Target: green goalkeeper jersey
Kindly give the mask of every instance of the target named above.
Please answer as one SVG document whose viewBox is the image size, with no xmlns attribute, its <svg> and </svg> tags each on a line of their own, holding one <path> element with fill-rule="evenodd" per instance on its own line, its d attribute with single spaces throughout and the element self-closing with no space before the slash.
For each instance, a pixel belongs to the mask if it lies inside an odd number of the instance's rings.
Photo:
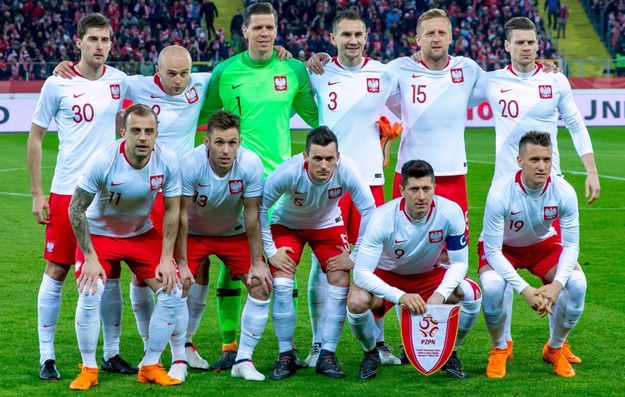
<svg viewBox="0 0 625 397">
<path fill-rule="evenodd" d="M 230 58 L 216 66 L 212 74 L 207 94 L 199 119 L 199 125 L 205 124 L 211 115 L 222 108 L 241 117 L 241 128 L 242 146 L 258 154 L 263 163 L 265 175 L 269 174 L 283 161 L 291 156 L 290 121 L 292 109 L 300 115 L 305 122 L 314 127 L 318 126 L 318 111 L 311 92 L 308 74 L 305 67 L 300 61 L 292 59 L 280 61 L 275 58 L 275 51 L 270 59 L 263 61 L 252 60 L 247 51 Z"/>
</svg>

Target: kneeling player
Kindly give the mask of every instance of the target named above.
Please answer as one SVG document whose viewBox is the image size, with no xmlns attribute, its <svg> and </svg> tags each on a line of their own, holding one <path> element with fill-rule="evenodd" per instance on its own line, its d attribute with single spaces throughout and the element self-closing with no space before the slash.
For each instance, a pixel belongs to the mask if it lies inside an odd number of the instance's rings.
<svg viewBox="0 0 625 397">
<path fill-rule="evenodd" d="M 263 262 L 259 215 L 259 209 L 263 187 L 263 167 L 260 159 L 255 153 L 240 147 L 241 140 L 239 117 L 225 111 L 218 111 L 209 119 L 204 144 L 185 155 L 181 161 L 182 191 L 180 226 L 177 245 L 178 261 L 181 268 L 188 266 L 192 273 L 205 286 L 208 282 L 208 267 L 203 259 L 212 254 L 218 256 L 229 270 L 231 275 L 245 283 L 250 293 L 242 314 L 240 346 L 231 372 L 233 377 L 241 377 L 247 380 L 262 381 L 265 377 L 256 370 L 251 360 L 252 352 L 259 341 L 268 319 L 269 296 L 272 280 L 268 265 Z M 189 301 L 189 310 L 199 312 L 195 321 L 189 324 L 189 334 L 195 334 L 205 304 L 205 300 Z"/>
<path fill-rule="evenodd" d="M 522 137 L 519 143 L 517 162 L 521 170 L 497 181 L 491 187 L 486 203 L 481 241 L 478 245 L 480 280 L 484 290 L 484 316 L 493 345 L 486 372 L 489 378 L 503 378 L 506 374 L 506 343 L 504 331 L 504 311 L 502 303 L 505 289 L 508 283 L 524 297 L 529 306 L 543 315 L 549 312 L 550 337 L 542 352 L 543 360 L 554 365 L 555 373 L 563 377 L 572 377 L 576 374 L 569 361 L 578 362 L 582 361 L 572 354 L 566 341 L 570 331 L 577 323 L 583 311 L 586 288 L 586 277 L 577 263 L 579 248 L 579 226 L 577 197 L 572 187 L 561 177 L 551 176 L 552 150 L 550 134 L 540 132 L 529 132 Z M 538 289 L 534 289 L 516 272 L 516 268 L 524 268 L 541 279 L 544 285 Z M 561 235 L 557 234 L 554 224 L 559 218 Z"/>
<path fill-rule="evenodd" d="M 159 361 L 161 354 L 172 334 L 177 320 L 176 312 L 180 308 L 182 291 L 178 286 L 180 281 L 176 266 L 172 259 L 179 218 L 180 177 L 177 155 L 154 144 L 157 134 L 157 115 L 146 105 L 133 105 L 124 112 L 124 127 L 121 131 L 122 139 L 99 154 L 79 181 L 70 204 L 69 215 L 80 248 L 77 253 L 76 273 L 79 295 L 76 313 L 76 333 L 83 362 L 81 374 L 69 385 L 73 390 L 86 390 L 98 384 L 98 370 L 95 357 L 100 327 L 99 308 L 106 279 L 110 271 L 122 261 L 126 262 L 139 281 L 144 282 L 155 292 L 158 300 L 150 321 L 148 346 L 137 377 L 141 383 L 157 383 L 164 386 L 181 384 L 179 380 L 168 376 Z M 162 238 L 152 225 L 149 216 L 156 194 L 162 188 L 165 207 Z"/>
<path fill-rule="evenodd" d="M 348 321 L 353 332 L 366 351 L 357 378 L 363 380 L 375 377 L 380 361 L 374 330 L 374 313 L 381 315 L 397 304 L 405 305 L 411 312 L 423 314 L 426 310 L 426 304 L 449 304 L 460 303 L 461 311 L 459 328 L 454 352 L 442 369 L 452 378 L 465 378 L 466 374 L 456 352 L 478 317 L 481 299 L 480 290 L 476 283 L 465 277 L 468 267 L 468 251 L 465 234 L 466 223 L 463 212 L 457 204 L 444 198 L 434 195 L 434 171 L 427 162 L 420 160 L 410 160 L 403 165 L 400 189 L 402 196 L 379 207 L 373 215 L 367 227 L 356 260 L 353 285 L 348 298 Z M 440 265 L 439 257 L 446 244 L 450 264 L 447 268 Z"/>
</svg>

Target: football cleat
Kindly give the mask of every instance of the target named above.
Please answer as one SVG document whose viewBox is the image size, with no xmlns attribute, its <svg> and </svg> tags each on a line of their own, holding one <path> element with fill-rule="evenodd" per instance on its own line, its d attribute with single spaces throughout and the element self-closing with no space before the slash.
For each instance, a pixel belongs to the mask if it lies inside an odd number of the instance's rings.
<svg viewBox="0 0 625 397">
<path fill-rule="evenodd" d="M 161 364 L 157 363 L 152 365 L 143 365 L 139 368 L 138 377 L 138 381 L 141 383 L 154 383 L 158 384 L 162 386 L 168 386 L 179 385 L 183 382 L 170 376 L 169 376 Z"/>
<path fill-rule="evenodd" d="M 233 365 L 231 372 L 231 376 L 235 378 L 242 378 L 249 381 L 262 381 L 266 378 L 263 374 L 257 371 L 252 361 L 245 359 L 246 360 L 241 360 Z"/>
<path fill-rule="evenodd" d="M 559 348 L 555 349 L 551 348 L 547 345 L 543 351 L 542 356 L 544 361 L 553 365 L 556 375 L 569 378 L 576 376 L 575 371 L 563 353 L 563 348 Z"/>
<path fill-rule="evenodd" d="M 407 356 L 404 348 L 402 344 L 400 353 L 398 357 L 400 360 L 402 365 L 403 364 L 409 364 L 410 362 Z"/>
<path fill-rule="evenodd" d="M 562 353 L 570 364 L 578 364 L 582 362 L 581 358 L 575 355 L 572 351 L 570 346 L 567 339 L 565 341 L 562 347 Z"/>
<path fill-rule="evenodd" d="M 326 350 L 321 350 L 319 357 L 316 364 L 315 371 L 320 374 L 324 375 L 331 378 L 342 378 L 346 376 L 344 372 L 342 371 L 334 353 Z"/>
<path fill-rule="evenodd" d="M 378 350 L 376 348 L 369 352 L 365 352 L 360 367 L 357 377 L 358 380 L 366 380 L 374 378 L 377 374 L 377 370 L 381 363 Z"/>
<path fill-rule="evenodd" d="M 138 374 L 138 367 L 134 366 L 130 364 L 120 357 L 120 355 L 116 355 L 108 360 L 102 359 L 101 364 L 101 370 L 112 373 L 129 374 Z"/>
<path fill-rule="evenodd" d="M 486 372 L 487 377 L 492 378 L 501 378 L 505 377 L 506 373 L 507 352 L 506 348 L 498 349 L 500 348 L 493 348 L 490 353 L 490 358 L 489 356 Z"/>
<path fill-rule="evenodd" d="M 226 350 L 222 351 L 218 360 L 214 364 L 210 365 L 210 370 L 214 372 L 220 372 L 224 371 L 231 370 L 235 362 L 237 353 L 236 351 Z"/>
<path fill-rule="evenodd" d="M 506 342 L 507 348 L 506 346 L 507 354 L 507 361 L 511 361 L 513 359 L 514 355 L 513 351 L 514 347 L 514 341 L 512 340 L 507 340 Z"/>
<path fill-rule="evenodd" d="M 449 359 L 441 368 L 442 371 L 445 371 L 448 377 L 459 379 L 465 379 L 469 376 L 464 372 L 463 367 L 461 362 L 457 356 L 457 352 L 453 351 Z"/>
<path fill-rule="evenodd" d="M 183 360 L 175 360 L 172 364 L 168 373 L 169 376 L 178 380 L 181 382 L 185 381 L 187 373 L 187 369 L 188 363 Z"/>
<path fill-rule="evenodd" d="M 98 385 L 98 368 L 91 368 L 82 366 L 81 373 L 73 380 L 69 386 L 71 390 L 88 390 L 92 387 Z"/>
<path fill-rule="evenodd" d="M 48 359 L 40 366 L 39 377 L 41 380 L 48 381 L 56 381 L 60 380 L 61 376 L 57 369 L 55 364 L 55 360 L 51 359 Z"/>
<path fill-rule="evenodd" d="M 298 369 L 307 368 L 308 366 L 308 365 L 305 360 L 303 360 L 299 359 L 297 350 L 295 349 L 293 349 L 294 357 L 294 361 L 295 365 Z"/>
<path fill-rule="evenodd" d="M 306 365 L 309 367 L 316 367 L 317 362 L 321 348 L 321 343 L 314 343 L 311 348 L 310 354 L 308 356 L 305 360 Z"/>
<path fill-rule="evenodd" d="M 376 346 L 379 352 L 381 364 L 384 365 L 401 365 L 402 363 L 401 359 L 395 356 L 392 351 L 389 345 L 387 345 L 384 341 L 376 342 Z"/>
<path fill-rule="evenodd" d="M 270 376 L 271 379 L 276 380 L 280 380 L 285 379 L 295 374 L 297 370 L 295 363 L 295 358 L 292 350 L 285 353 L 281 353 L 279 358 L 275 361 L 273 370 Z"/>
<path fill-rule="evenodd" d="M 208 362 L 200 356 L 194 343 L 188 341 L 185 345 L 185 351 L 187 362 L 190 367 L 194 369 L 207 370 L 210 368 Z"/>
</svg>

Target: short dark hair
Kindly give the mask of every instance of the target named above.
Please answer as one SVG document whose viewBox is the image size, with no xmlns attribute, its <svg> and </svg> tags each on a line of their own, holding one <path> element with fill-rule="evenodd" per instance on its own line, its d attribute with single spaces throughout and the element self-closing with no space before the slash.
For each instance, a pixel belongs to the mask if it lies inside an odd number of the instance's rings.
<svg viewBox="0 0 625 397">
<path fill-rule="evenodd" d="M 112 28 L 110 24 L 108 19 L 99 13 L 91 13 L 82 17 L 78 23 L 77 30 L 77 34 L 79 39 L 83 39 L 88 29 L 93 28 L 107 28 L 109 31 L 109 36 L 112 37 Z"/>
<path fill-rule="evenodd" d="M 236 115 L 227 111 L 223 110 L 219 110 L 211 116 L 208 121 L 207 128 L 207 135 L 210 135 L 213 131 L 218 130 L 225 130 L 235 128 L 240 136 L 240 118 Z"/>
<path fill-rule="evenodd" d="M 550 134 L 546 132 L 534 131 L 530 131 L 522 136 L 519 142 L 519 155 L 521 155 L 525 150 L 528 144 L 532 144 L 545 147 L 552 148 L 552 143 Z"/>
<path fill-rule="evenodd" d="M 306 147 L 305 149 L 306 153 L 309 153 L 312 145 L 315 144 L 324 147 L 328 145 L 333 142 L 336 144 L 336 148 L 338 152 L 338 141 L 336 135 L 326 126 L 319 126 L 308 133 L 306 140 Z"/>
<path fill-rule="evenodd" d="M 127 126 L 127 121 L 130 115 L 134 114 L 140 117 L 145 117 L 151 115 L 153 116 L 156 123 L 158 126 L 158 118 L 157 114 L 153 110 L 153 109 L 146 105 L 142 104 L 134 104 L 124 110 L 123 115 L 123 123 L 125 130 Z"/>
<path fill-rule="evenodd" d="M 435 176 L 434 171 L 432 167 L 427 161 L 423 160 L 411 160 L 403 164 L 401 171 L 401 186 L 405 187 L 409 178 L 421 178 L 429 176 L 434 184 L 435 180 Z"/>
<path fill-rule="evenodd" d="M 332 23 L 332 32 L 336 32 L 338 24 L 343 20 L 358 21 L 362 22 L 363 26 L 366 24 L 360 14 L 354 9 L 349 9 L 338 13 L 334 19 Z"/>
<path fill-rule="evenodd" d="M 506 40 L 510 41 L 513 30 L 524 30 L 528 31 L 530 30 L 536 32 L 536 26 L 531 20 L 526 17 L 515 17 L 506 22 L 504 26 L 506 38 Z"/>
<path fill-rule="evenodd" d="M 249 27 L 252 15 L 266 15 L 271 14 L 274 16 L 274 20 L 277 26 L 278 19 L 278 15 L 271 3 L 267 2 L 258 2 L 247 7 L 244 16 L 244 26 Z"/>
</svg>

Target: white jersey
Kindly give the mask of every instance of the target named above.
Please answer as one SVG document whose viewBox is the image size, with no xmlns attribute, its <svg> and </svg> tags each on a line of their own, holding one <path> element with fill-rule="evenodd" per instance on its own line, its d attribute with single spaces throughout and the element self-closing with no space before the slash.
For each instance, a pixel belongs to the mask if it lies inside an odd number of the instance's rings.
<svg viewBox="0 0 625 397">
<path fill-rule="evenodd" d="M 87 210 L 86 215 L 88 219 L 91 234 L 122 238 L 136 236 L 146 232 L 153 227 L 149 217 L 157 193 L 162 189 L 163 197 L 176 197 L 181 195 L 180 173 L 178 159 L 174 152 L 156 145 L 147 164 L 141 169 L 136 169 L 131 166 L 124 153 L 125 142 L 122 138 L 98 154 L 90 163 L 87 169 L 78 182 L 78 187 L 89 193 L 96 194 L 94 200 Z"/>
<path fill-rule="evenodd" d="M 211 73 L 191 73 L 188 85 L 182 93 L 177 95 L 169 95 L 163 90 L 159 75 L 148 77 L 138 75 L 129 77 L 129 86 L 127 98 L 134 102 L 146 105 L 152 108 L 158 116 L 158 126 L 159 134 L 157 139 L 160 145 L 175 151 L 179 157 L 195 148 L 195 136 L 199 114 L 206 95 Z"/>
<path fill-rule="evenodd" d="M 267 257 L 273 256 L 276 251 L 267 220 L 267 211 L 277 202 L 273 212 L 272 223 L 279 224 L 292 229 L 323 229 L 343 225 L 343 221 L 338 203 L 341 197 L 349 192 L 354 204 L 362 216 L 361 230 L 363 230 L 371 213 L 376 206 L 370 189 L 359 176 L 356 165 L 353 161 L 345 156 L 341 157 L 333 174 L 327 181 L 320 183 L 312 181 L 308 174 L 307 165 L 302 154 L 298 154 L 280 164 L 273 173 L 268 176 L 264 186 L 260 217 L 262 228 L 263 245 Z"/>
<path fill-rule="evenodd" d="M 47 129 L 53 118 L 58 128 L 59 147 L 54 175 L 50 192 L 63 195 L 73 195 L 76 184 L 86 165 L 95 153 L 115 141 L 115 125 L 116 115 L 120 111 L 127 87 L 127 76 L 115 68 L 104 66 L 102 77 L 94 81 L 86 79 L 75 69 L 76 76 L 71 80 L 52 76 L 45 81 L 35 111 L 32 122 L 40 127 Z"/>
<path fill-rule="evenodd" d="M 419 221 L 410 217 L 405 210 L 405 198 L 397 198 L 377 208 L 366 229 L 354 268 L 354 281 L 357 286 L 392 302 L 397 303 L 404 292 L 385 283 L 372 272 L 377 268 L 401 275 L 410 275 L 430 272 L 441 264 L 439 260 L 442 249 L 446 245 L 451 263 L 443 281 L 437 290 L 447 299 L 465 276 L 468 268 L 468 251 L 465 233 L 466 224 L 462 209 L 454 202 L 439 196 L 434 196 L 429 213 Z"/>
<path fill-rule="evenodd" d="M 348 67 L 341 65 L 335 56 L 326 66 L 323 75 L 310 74 L 310 79 L 319 112 L 319 125 L 326 125 L 337 135 L 339 151 L 354 160 L 358 166 L 362 179 L 371 186 L 384 184 L 383 161 L 383 154 L 381 149 L 379 129 L 375 123 L 384 113 L 385 105 L 391 93 L 396 91 L 397 81 L 393 75 L 387 72 L 387 65 L 364 57 L 361 65 L 354 67 Z"/>
<path fill-rule="evenodd" d="M 443 70 L 437 71 L 429 69 L 423 62 L 417 63 L 408 57 L 401 57 L 389 63 L 389 71 L 399 79 L 399 89 L 401 97 L 401 114 L 404 130 L 401 136 L 396 172 L 400 173 L 402 165 L 410 160 L 421 159 L 431 164 L 436 176 L 463 175 L 467 173 L 467 164 L 464 135 L 468 104 L 473 89 L 478 79 L 484 72 L 475 61 L 462 57 L 449 57 L 449 61 Z"/>
<path fill-rule="evenodd" d="M 520 292 L 528 285 L 516 272 L 502 254 L 502 245 L 513 247 L 527 247 L 535 245 L 556 234 L 552 224 L 559 218 L 562 235 L 563 250 L 555 279 L 565 285 L 576 263 L 579 249 L 579 226 L 577 197 L 571 185 L 560 177 L 552 175 L 543 187 L 535 190 L 529 190 L 522 182 L 520 169 L 516 174 L 511 174 L 493 183 L 487 198 L 481 239 L 483 239 L 486 258 L 493 268 L 497 271 Z"/>
<path fill-rule="evenodd" d="M 558 116 L 562 118 L 571 135 L 574 145 L 579 156 L 593 152 L 590 136 L 579 111 L 573 100 L 572 90 L 566 77 L 560 73 L 545 73 L 542 64 L 538 64 L 537 68 L 529 73 L 517 73 L 510 65 L 503 69 L 487 73 L 478 81 L 474 94 L 477 101 L 488 100 L 492 109 L 495 120 L 496 144 L 495 180 L 519 169 L 516 159 L 518 152 L 519 139 L 529 131 L 548 132 L 551 136 L 553 153 L 552 164 L 552 174 L 561 175 L 560 162 L 557 141 L 557 126 Z"/>
<path fill-rule="evenodd" d="M 189 208 L 189 234 L 208 236 L 230 236 L 245 232 L 245 227 L 243 213 L 243 198 L 262 197 L 263 183 L 263 167 L 260 158 L 252 151 L 239 147 L 232 169 L 223 177 L 216 176 L 210 165 L 208 158 L 208 151 L 205 145 L 201 145 L 185 155 L 181 160 L 182 190 L 182 196 L 193 197 L 193 201 Z"/>
</svg>

